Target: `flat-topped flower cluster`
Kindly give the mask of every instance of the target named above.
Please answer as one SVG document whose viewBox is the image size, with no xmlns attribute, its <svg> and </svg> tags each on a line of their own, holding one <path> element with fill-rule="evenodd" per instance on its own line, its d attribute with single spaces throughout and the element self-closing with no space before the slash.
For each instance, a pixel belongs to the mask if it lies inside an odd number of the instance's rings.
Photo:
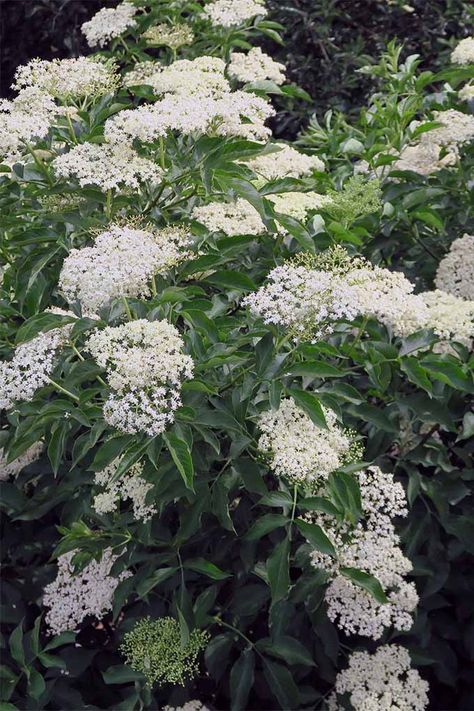
<svg viewBox="0 0 474 711">
<path fill-rule="evenodd" d="M 403 631 L 410 629 L 413 623 L 412 614 L 418 603 L 418 596 L 414 584 L 405 580 L 406 575 L 412 570 L 412 564 L 403 554 L 400 548 L 400 540 L 395 531 L 392 518 L 408 515 L 403 487 L 393 479 L 393 475 L 384 473 L 376 466 L 369 468 L 358 475 L 361 497 L 363 518 L 354 528 L 346 521 L 338 522 L 324 514 L 315 513 L 307 514 L 309 520 L 322 526 L 336 549 L 335 559 L 316 550 L 311 553 L 311 562 L 314 567 L 326 570 L 331 580 L 325 594 L 330 619 L 348 634 L 356 634 L 379 639 L 386 628 L 391 627 Z M 361 570 L 377 578 L 386 594 L 386 602 L 380 602 L 368 591 L 358 586 L 344 574 L 344 569 L 356 569 Z"/>
</svg>

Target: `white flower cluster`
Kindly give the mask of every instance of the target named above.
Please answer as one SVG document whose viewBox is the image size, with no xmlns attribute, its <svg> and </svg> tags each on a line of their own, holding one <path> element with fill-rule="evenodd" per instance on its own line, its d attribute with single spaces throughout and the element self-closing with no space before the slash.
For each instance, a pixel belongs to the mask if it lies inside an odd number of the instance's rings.
<svg viewBox="0 0 474 711">
<path fill-rule="evenodd" d="M 4 450 L 0 448 L 0 481 L 6 481 L 11 477 L 15 477 L 27 466 L 39 458 L 43 450 L 44 446 L 42 442 L 36 442 L 21 455 L 9 463 L 8 464 L 4 455 Z"/>
<path fill-rule="evenodd" d="M 51 61 L 34 59 L 27 64 L 18 68 L 15 75 L 15 83 L 12 87 L 19 90 L 29 87 L 35 87 L 53 97 L 61 99 L 76 98 L 88 96 L 100 96 L 114 90 L 118 84 L 115 68 L 112 63 L 93 59 L 89 57 L 79 57 L 70 59 L 55 59 Z"/>
<path fill-rule="evenodd" d="M 279 150 L 260 155 L 243 163 L 256 173 L 258 177 L 265 181 L 269 181 L 287 177 L 299 178 L 310 175 L 314 171 L 324 171 L 325 167 L 323 162 L 317 156 L 310 156 L 303 154 L 291 146 L 281 143 L 268 144 Z"/>
<path fill-rule="evenodd" d="M 161 182 L 162 170 L 151 160 L 141 156 L 128 144 L 102 144 L 84 143 L 76 146 L 67 153 L 57 157 L 52 163 L 57 176 L 66 179 L 76 179 L 82 187 L 90 185 L 97 185 L 101 190 L 106 191 L 110 189 L 122 190 L 126 188 L 137 190 L 143 182 L 150 182 L 153 186 Z"/>
<path fill-rule="evenodd" d="M 453 51 L 451 55 L 451 62 L 457 64 L 464 65 L 474 63 L 474 36 L 472 36 L 461 40 Z"/>
<path fill-rule="evenodd" d="M 264 322 L 283 326 L 294 332 L 295 336 L 316 338 L 331 331 L 331 322 L 343 319 L 351 322 L 359 315 L 373 316 L 392 329 L 395 335 L 405 336 L 426 325 L 427 311 L 423 298 L 412 294 L 413 286 L 402 274 L 368 264 L 360 260 L 353 267 L 342 273 L 287 264 L 275 268 L 268 275 L 270 282 L 245 298 L 243 303 L 249 307 L 253 315 L 262 317 Z"/>
<path fill-rule="evenodd" d="M 159 435 L 174 418 L 174 412 L 181 405 L 180 390 L 181 381 L 192 377 L 193 362 L 191 357 L 182 353 L 183 342 L 176 328 L 166 321 L 148 321 L 141 319 L 116 327 L 107 327 L 101 331 L 95 331 L 87 341 L 87 348 L 100 366 L 106 369 L 111 392 L 103 408 L 104 419 L 111 425 L 124 432 L 132 434 L 144 432 L 150 436 Z"/>
<path fill-rule="evenodd" d="M 103 47 L 110 42 L 110 40 L 119 36 L 128 30 L 136 26 L 136 21 L 134 18 L 138 9 L 131 4 L 126 2 L 122 2 L 115 8 L 103 8 L 96 13 L 91 19 L 83 24 L 81 29 L 90 47 L 98 46 Z"/>
<path fill-rule="evenodd" d="M 260 47 L 253 47 L 247 54 L 239 52 L 231 53 L 227 70 L 230 77 L 244 83 L 251 83 L 268 80 L 280 85 L 284 83 L 286 79 L 285 73 L 286 69 L 285 65 L 275 61 L 268 55 L 262 51 Z"/>
<path fill-rule="evenodd" d="M 59 328 L 55 328 L 40 334 L 29 341 L 16 347 L 11 361 L 0 361 L 0 408 L 11 409 L 16 401 L 27 401 L 32 400 L 36 391 L 49 383 L 51 374 L 56 365 L 58 351 L 68 340 L 72 325 L 66 325 Z M 54 308 L 53 312 L 70 316 L 74 315 Z"/>
<path fill-rule="evenodd" d="M 270 457 L 270 466 L 277 476 L 286 478 L 297 483 L 312 485 L 320 479 L 326 479 L 330 473 L 340 467 L 351 448 L 352 438 L 338 426 L 336 416 L 333 411 L 323 408 L 328 429 L 319 428 L 303 410 L 298 407 L 292 398 L 284 398 L 278 409 L 264 412 L 259 417 L 258 426 L 262 433 L 258 443 L 259 449 Z"/>
<path fill-rule="evenodd" d="M 466 234 L 461 237 L 453 241 L 449 251 L 441 261 L 438 267 L 435 279 L 435 284 L 438 289 L 463 299 L 468 300 L 474 300 L 474 236 Z"/>
<path fill-rule="evenodd" d="M 264 0 L 213 0 L 205 6 L 205 14 L 211 21 L 213 25 L 229 28 L 243 24 L 250 20 L 256 16 L 265 17 L 268 12 L 264 4 Z"/>
<path fill-rule="evenodd" d="M 451 294 L 438 289 L 430 292 L 425 292 L 420 295 L 423 300 L 428 311 L 427 321 L 424 327 L 432 328 L 438 337 L 443 340 L 452 340 L 463 344 L 468 348 L 472 347 L 472 342 L 474 338 L 474 301 L 466 301 Z M 443 350 L 443 344 L 439 344 Z"/>
<path fill-rule="evenodd" d="M 348 634 L 357 634 L 377 639 L 381 637 L 385 628 L 392 626 L 399 630 L 408 630 L 412 625 L 411 614 L 419 601 L 414 584 L 406 582 L 404 578 L 412 569 L 411 562 L 402 554 L 392 520 L 395 516 L 407 516 L 406 500 L 403 487 L 393 480 L 393 475 L 383 473 L 379 468 L 374 466 L 361 473 L 359 479 L 364 520 L 351 530 L 346 523 L 338 524 L 334 518 L 319 514 L 308 514 L 309 519 L 322 525 L 337 551 L 336 560 L 315 550 L 310 554 L 313 567 L 326 569 L 332 578 L 326 592 L 329 618 Z M 380 603 L 366 590 L 358 586 L 339 572 L 341 568 L 355 568 L 375 576 L 381 584 L 387 596 L 388 602 Z"/>
<path fill-rule="evenodd" d="M 421 678 L 417 670 L 411 668 L 411 662 L 408 650 L 398 645 L 386 644 L 381 646 L 372 654 L 362 650 L 350 653 L 348 668 L 339 672 L 336 679 L 335 690 L 328 699 L 328 711 L 341 711 L 347 707 L 338 703 L 338 697 L 348 694 L 352 710 L 357 711 L 423 711 L 428 705 L 428 683 Z"/>
<path fill-rule="evenodd" d="M 401 151 L 399 159 L 392 165 L 392 169 L 401 170 L 410 170 L 423 175 L 428 175 L 441 169 L 455 165 L 459 155 L 459 146 L 469 142 L 474 138 L 474 117 L 453 109 L 434 113 L 434 120 L 442 125 L 422 134 L 418 143 L 414 145 L 408 145 Z"/>
<path fill-rule="evenodd" d="M 315 192 L 292 192 L 277 194 L 271 194 L 266 197 L 274 204 L 275 211 L 284 215 L 289 216 L 297 220 L 304 222 L 310 212 L 319 210 L 332 203 L 333 199 L 329 196 L 319 194 Z M 281 231 L 286 232 L 282 227 Z"/>
<path fill-rule="evenodd" d="M 46 137 L 51 126 L 55 115 L 60 111 L 52 98 L 37 88 L 29 88 L 21 91 L 14 101 L 0 100 L 0 161 L 5 160 L 10 163 L 19 160 L 26 149 L 26 144 L 30 143 L 35 139 L 42 139 Z"/>
<path fill-rule="evenodd" d="M 45 587 L 43 601 L 44 606 L 49 608 L 45 619 L 52 634 L 57 635 L 65 631 L 74 631 L 87 616 L 91 615 L 99 619 L 112 608 L 114 592 L 120 582 L 132 574 L 125 570 L 117 577 L 111 576 L 111 570 L 118 557 L 112 553 L 112 549 L 105 549 L 100 561 L 92 560 L 82 571 L 75 575 L 72 560 L 74 554 L 72 551 L 58 557 L 58 570 L 56 579 Z"/>
<path fill-rule="evenodd" d="M 224 75 L 225 67 L 224 61 L 217 57 L 201 56 L 193 60 L 184 59 L 178 60 L 167 66 L 163 66 L 154 62 L 156 72 L 147 77 L 146 84 L 151 86 L 157 95 L 174 94 L 186 97 L 197 95 L 201 97 L 220 97 L 230 92 L 230 86 Z"/>
<path fill-rule="evenodd" d="M 146 60 L 135 64 L 132 69 L 126 72 L 123 77 L 123 85 L 127 87 L 142 85 L 149 85 L 149 79 L 159 72 L 161 65 L 159 61 Z"/>
<path fill-rule="evenodd" d="M 401 631 L 408 631 L 412 626 L 413 622 L 411 614 L 417 606 L 419 599 L 414 584 L 405 581 L 403 577 L 413 569 L 410 562 L 400 550 L 398 537 L 393 531 L 382 536 L 370 530 L 355 536 L 353 542 L 345 548 L 339 559 L 341 566 L 356 568 L 376 576 L 387 594 L 387 603 L 379 603 L 371 594 L 342 575 L 337 574 L 327 588 L 325 597 L 328 607 L 328 617 L 348 634 L 355 634 L 379 640 L 386 628 L 391 627 Z"/>
<path fill-rule="evenodd" d="M 181 706 L 177 707 L 165 706 L 162 711 L 210 711 L 210 709 L 198 700 L 191 700 L 186 702 Z"/>
<path fill-rule="evenodd" d="M 146 504 L 147 495 L 154 486 L 143 477 L 143 464 L 135 463 L 119 480 L 112 481 L 120 463 L 120 459 L 116 459 L 103 470 L 95 473 L 95 483 L 106 488 L 94 497 L 93 508 L 100 514 L 110 513 L 117 510 L 120 502 L 128 499 L 132 502 L 134 519 L 146 522 L 156 513 L 156 507 L 152 504 Z"/>
<path fill-rule="evenodd" d="M 93 313 L 107 305 L 114 299 L 124 296 L 139 297 L 146 297 L 150 295 L 149 283 L 154 274 L 165 273 L 173 266 L 189 256 L 190 234 L 181 228 L 166 228 L 160 231 L 152 232 L 127 227 L 111 226 L 109 230 L 98 235 L 95 239 L 93 246 L 80 249 L 73 249 L 64 261 L 59 280 L 59 287 L 68 302 L 79 301 L 84 313 Z"/>
<path fill-rule="evenodd" d="M 471 101 L 474 97 L 474 84 L 465 84 L 458 92 L 458 96 L 461 101 Z"/>
<path fill-rule="evenodd" d="M 150 27 L 142 34 L 142 38 L 145 40 L 147 45 L 152 46 L 166 46 L 175 50 L 183 46 L 192 44 L 194 40 L 194 34 L 190 27 L 184 24 L 177 23 L 173 25 L 160 24 Z"/>
<path fill-rule="evenodd" d="M 243 235 L 258 235 L 264 233 L 266 228 L 257 210 L 247 201 L 242 198 L 238 198 L 235 202 L 231 203 L 217 202 L 212 202 L 206 205 L 195 207 L 191 215 L 191 217 L 203 225 L 211 232 L 222 232 L 228 236 Z"/>
<path fill-rule="evenodd" d="M 241 91 L 227 92 L 220 97 L 193 95 L 169 95 L 151 106 L 146 105 L 134 110 L 125 110 L 105 122 L 104 134 L 108 141 L 121 144 L 137 139 L 143 142 L 153 142 L 166 135 L 168 131 L 175 130 L 186 135 L 197 133 L 226 136 L 240 136 L 251 139 L 264 140 L 270 135 L 270 129 L 265 126 L 265 121 L 275 113 L 268 101 L 253 94 Z M 146 83 L 150 83 L 151 79 L 147 78 Z"/>
</svg>

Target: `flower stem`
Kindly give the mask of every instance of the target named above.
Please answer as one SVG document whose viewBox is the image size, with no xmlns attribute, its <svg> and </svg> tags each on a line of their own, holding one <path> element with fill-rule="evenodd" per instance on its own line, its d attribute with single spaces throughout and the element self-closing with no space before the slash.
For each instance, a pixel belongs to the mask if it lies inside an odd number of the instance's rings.
<svg viewBox="0 0 474 711">
<path fill-rule="evenodd" d="M 161 135 L 159 139 L 160 155 L 160 165 L 163 170 L 165 170 L 166 166 L 165 153 L 165 149 L 164 140 L 162 136 Z"/>
<path fill-rule="evenodd" d="M 124 296 L 123 295 L 122 299 L 128 318 L 129 321 L 133 321 L 133 316 L 129 305 L 126 297 Z"/>
<path fill-rule="evenodd" d="M 77 402 L 79 402 L 80 398 L 63 387 L 58 383 L 52 379 L 48 378 L 49 382 L 57 389 L 71 398 Z"/>
</svg>

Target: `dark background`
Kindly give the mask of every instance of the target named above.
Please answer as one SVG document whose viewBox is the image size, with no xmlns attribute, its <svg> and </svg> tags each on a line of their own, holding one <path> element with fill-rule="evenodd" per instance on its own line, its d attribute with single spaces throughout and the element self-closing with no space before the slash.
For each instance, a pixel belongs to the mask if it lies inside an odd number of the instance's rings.
<svg viewBox="0 0 474 711">
<path fill-rule="evenodd" d="M 424 68 L 434 69 L 445 64 L 456 40 L 469 35 L 473 28 L 474 4 L 471 0 L 412 0 L 410 4 L 415 10 L 411 13 L 384 0 L 268 0 L 272 19 L 282 23 L 285 46 L 281 47 L 269 40 L 266 48 L 274 58 L 287 64 L 290 78 L 313 96 L 315 104 L 300 102 L 279 112 L 277 134 L 293 138 L 309 114 L 316 110 L 319 118 L 330 108 L 341 109 L 350 113 L 356 111 L 374 88 L 369 79 L 356 70 L 381 55 L 391 37 L 404 42 L 406 55 L 416 53 L 421 55 Z M 45 58 L 76 56 L 89 51 L 79 27 L 102 7 L 115 6 L 118 0 L 0 0 L 1 26 L 1 92 L 3 97 L 11 95 L 10 87 L 16 67 L 35 57 Z"/>
</svg>

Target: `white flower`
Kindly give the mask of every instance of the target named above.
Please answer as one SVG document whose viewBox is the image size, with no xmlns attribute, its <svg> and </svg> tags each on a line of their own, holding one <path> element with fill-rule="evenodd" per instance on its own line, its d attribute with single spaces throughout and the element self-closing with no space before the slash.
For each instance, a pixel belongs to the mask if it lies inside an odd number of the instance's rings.
<svg viewBox="0 0 474 711">
<path fill-rule="evenodd" d="M 138 190 L 141 184 L 148 181 L 156 186 L 161 180 L 162 170 L 150 160 L 137 154 L 131 146 L 122 143 L 119 145 L 83 143 L 76 146 L 68 152 L 56 158 L 52 164 L 57 176 L 67 179 L 75 178 L 81 186 L 96 185 L 103 190 L 128 188 Z"/>
<path fill-rule="evenodd" d="M 218 97 L 230 91 L 230 86 L 224 75 L 225 63 L 217 57 L 200 56 L 193 60 L 182 59 L 178 60 L 167 66 L 161 66 L 155 62 L 155 73 L 148 75 L 146 84 L 151 86 L 157 95 L 170 94 L 175 94 L 187 97 L 191 95 Z"/>
<path fill-rule="evenodd" d="M 372 316 L 391 329 L 396 336 L 404 337 L 424 327 L 426 322 L 427 315 L 426 306 L 422 297 L 413 293 L 413 284 L 400 272 L 394 272 L 384 268 L 370 265 L 365 268 L 360 268 L 349 272 L 346 277 L 349 285 L 353 288 L 360 312 L 367 316 Z"/>
<path fill-rule="evenodd" d="M 440 290 L 466 300 L 474 301 L 474 236 L 466 234 L 461 237 L 453 241 L 449 251 L 441 261 L 438 267 L 435 279 L 435 285 Z"/>
<path fill-rule="evenodd" d="M 44 446 L 42 442 L 36 442 L 18 457 L 9 463 L 8 464 L 4 455 L 4 450 L 0 448 L 0 481 L 5 481 L 11 477 L 15 477 L 27 466 L 39 458 L 43 450 Z"/>
<path fill-rule="evenodd" d="M 129 433 L 144 432 L 151 436 L 161 433 L 174 419 L 174 412 L 181 405 L 180 394 L 181 381 L 192 377 L 193 362 L 191 357 L 182 353 L 183 342 L 176 328 L 164 320 L 151 322 L 141 319 L 116 327 L 107 327 L 101 331 L 95 331 L 88 340 L 87 347 L 100 366 L 106 369 L 111 392 L 103 407 L 104 419 L 119 430 Z"/>
<path fill-rule="evenodd" d="M 211 21 L 213 25 L 225 27 L 230 27 L 243 24 L 257 15 L 261 17 L 266 16 L 268 12 L 264 5 L 263 0 L 214 0 L 205 6 L 205 14 Z"/>
<path fill-rule="evenodd" d="M 453 109 L 433 113 L 433 119 L 443 125 L 422 134 L 418 143 L 404 147 L 401 152 L 398 160 L 392 164 L 391 169 L 396 170 L 410 170 L 423 175 L 428 175 L 441 169 L 451 167 L 456 164 L 459 154 L 458 146 L 468 143 L 474 136 L 474 117 Z"/>
<path fill-rule="evenodd" d="M 50 377 L 56 365 L 58 351 L 68 340 L 72 325 L 66 325 L 59 328 L 55 328 L 40 334 L 29 341 L 17 346 L 14 352 L 12 360 L 0 362 L 0 408 L 11 409 L 16 401 L 28 401 L 33 399 L 36 391 L 50 382 Z M 74 315 L 55 308 L 53 312 L 70 316 Z"/>
<path fill-rule="evenodd" d="M 173 49 L 177 49 L 183 46 L 192 44 L 194 40 L 194 33 L 188 25 L 178 23 L 172 26 L 164 24 L 158 24 L 147 29 L 142 35 L 148 46 L 167 46 Z"/>
<path fill-rule="evenodd" d="M 80 57 L 69 59 L 55 59 L 51 61 L 34 59 L 16 70 L 14 88 L 18 90 L 29 87 L 35 87 L 56 98 L 67 99 L 88 96 L 99 96 L 114 90 L 117 85 L 117 78 L 114 66 L 109 62 L 95 60 L 89 57 Z"/>
<path fill-rule="evenodd" d="M 211 232 L 224 232 L 227 236 L 240 235 L 258 235 L 263 233 L 266 229 L 256 209 L 248 202 L 242 198 L 238 198 L 235 202 L 231 203 L 217 202 L 212 202 L 206 205 L 195 207 L 191 215 L 191 217 L 202 224 Z"/>
<path fill-rule="evenodd" d="M 274 205 L 275 212 L 292 217 L 294 219 L 304 222 L 310 212 L 319 210 L 334 201 L 331 197 L 313 192 L 286 192 L 279 194 L 271 194 L 266 196 Z M 281 226 L 280 231 L 286 233 L 285 229 Z"/>
<path fill-rule="evenodd" d="M 298 178 L 310 175 L 314 171 L 324 171 L 324 164 L 317 156 L 309 156 L 301 153 L 294 148 L 283 143 L 276 143 L 272 144 L 267 144 L 271 147 L 278 148 L 279 151 L 267 152 L 243 163 L 265 181 L 275 180 L 280 178 L 289 177 Z"/>
<path fill-rule="evenodd" d="M 230 77 L 234 78 L 243 83 L 250 83 L 269 80 L 279 85 L 285 83 L 285 65 L 275 61 L 268 55 L 262 51 L 260 47 L 253 47 L 247 54 L 238 52 L 231 53 L 230 58 L 230 62 L 227 69 Z"/>
<path fill-rule="evenodd" d="M 210 711 L 210 709 L 198 700 L 192 700 L 187 702 L 186 702 L 181 706 L 177 707 L 165 706 L 162 711 Z"/>
<path fill-rule="evenodd" d="M 57 635 L 64 631 L 75 630 L 78 626 L 87 616 L 91 615 L 99 619 L 112 609 L 114 592 L 120 582 L 132 574 L 125 570 L 117 577 L 111 576 L 111 570 L 118 557 L 112 553 L 112 549 L 106 549 L 103 553 L 100 561 L 92 560 L 82 571 L 75 575 L 72 560 L 74 552 L 66 553 L 58 558 L 58 570 L 56 579 L 45 587 L 43 601 L 44 606 L 50 608 L 46 614 L 46 622 L 52 634 Z"/>
<path fill-rule="evenodd" d="M 355 651 L 350 654 L 348 667 L 337 674 L 334 694 L 329 701 L 330 711 L 336 711 L 346 707 L 338 705 L 338 695 L 348 694 L 352 710 L 357 711 L 423 711 L 428 705 L 428 683 L 421 678 L 417 670 L 411 669 L 411 661 L 407 650 L 396 644 L 383 644 L 372 654 L 365 651 Z"/>
<path fill-rule="evenodd" d="M 427 311 L 425 302 L 421 295 L 412 295 L 413 285 L 400 273 L 373 266 L 363 260 L 355 260 L 352 267 L 349 261 L 344 272 L 316 269 L 288 264 L 275 268 L 268 276 L 270 282 L 245 298 L 243 303 L 250 307 L 251 313 L 262 318 L 267 323 L 285 326 L 297 336 L 317 338 L 331 330 L 331 323 L 342 319 L 351 321 L 359 315 L 373 316 L 390 328 L 398 336 L 405 336 L 421 328 L 426 327 Z"/>
<path fill-rule="evenodd" d="M 458 92 L 458 96 L 460 100 L 465 101 L 469 101 L 473 99 L 474 99 L 474 84 L 466 84 L 465 86 L 461 88 Z"/>
<path fill-rule="evenodd" d="M 26 144 L 38 139 L 42 139 L 46 137 L 56 114 L 60 112 L 53 99 L 42 91 L 34 87 L 30 87 L 21 91 L 13 101 L 0 100 L 0 161 L 5 160 L 10 163 L 20 159 L 26 151 Z"/>
<path fill-rule="evenodd" d="M 457 341 L 471 348 L 474 337 L 474 301 L 467 301 L 438 289 L 434 291 L 421 293 L 421 296 L 428 310 L 426 328 L 432 328 L 441 339 Z"/>
<path fill-rule="evenodd" d="M 143 464 L 135 463 L 119 480 L 112 481 L 120 463 L 120 459 L 116 459 L 103 470 L 95 474 L 95 483 L 105 487 L 104 491 L 95 496 L 93 504 L 95 510 L 100 514 L 116 511 L 120 501 L 130 499 L 133 506 L 134 519 L 146 522 L 156 513 L 156 507 L 152 504 L 146 504 L 147 495 L 154 485 L 143 478 Z"/>
<path fill-rule="evenodd" d="M 310 484 L 320 479 L 324 479 L 341 465 L 351 446 L 351 438 L 337 424 L 336 415 L 331 410 L 323 409 L 328 429 L 319 428 L 296 404 L 291 397 L 282 400 L 278 409 L 264 412 L 259 417 L 258 426 L 262 433 L 258 443 L 259 449 L 269 455 L 271 468 L 277 476 L 287 478 L 291 481 Z"/>
<path fill-rule="evenodd" d="M 112 39 L 119 36 L 128 30 L 136 26 L 136 21 L 134 17 L 137 12 L 137 8 L 126 2 L 122 2 L 115 8 L 103 8 L 96 13 L 91 19 L 82 25 L 81 29 L 90 47 L 98 46 L 103 48 Z"/>
<path fill-rule="evenodd" d="M 123 82 L 124 86 L 129 87 L 139 85 L 148 85 L 150 78 L 159 72 L 162 65 L 159 61 L 147 60 L 135 64 L 132 69 L 125 73 L 123 77 Z"/>
<path fill-rule="evenodd" d="M 154 274 L 164 274 L 173 266 L 189 256 L 190 235 L 181 228 L 169 228 L 159 231 L 152 232 L 126 227 L 111 226 L 109 230 L 98 235 L 95 239 L 93 246 L 80 249 L 73 249 L 64 261 L 59 280 L 59 287 L 67 300 L 71 303 L 77 300 L 81 303 L 84 313 L 94 313 L 111 302 L 115 298 L 123 296 L 140 297 L 147 297 L 150 293 L 149 283 Z"/>
<path fill-rule="evenodd" d="M 307 514 L 305 518 L 321 526 L 333 544 L 336 551 L 335 559 L 315 549 L 310 553 L 311 565 L 326 570 L 332 578 L 325 595 L 330 619 L 348 634 L 357 634 L 379 639 L 385 628 L 392 626 L 399 630 L 408 630 L 412 625 L 412 613 L 419 601 L 414 584 L 405 581 L 404 577 L 412 570 L 412 564 L 403 554 L 391 519 L 397 516 L 407 516 L 406 500 L 403 487 L 393 479 L 393 475 L 384 473 L 375 465 L 358 474 L 363 518 L 353 529 L 346 521 L 340 522 L 332 516 L 315 512 Z M 339 571 L 343 568 L 355 568 L 370 574 L 378 579 L 388 598 L 388 602 L 380 603 L 366 590 L 356 585 Z"/>
<path fill-rule="evenodd" d="M 347 578 L 341 575 L 336 575 L 326 590 L 325 599 L 328 607 L 327 614 L 331 621 L 335 622 L 337 626 L 347 634 L 354 634 L 371 638 L 375 640 L 380 639 L 386 628 L 392 627 L 400 631 L 408 631 L 413 625 L 412 613 L 417 607 L 419 600 L 414 584 L 403 581 L 400 576 L 394 575 L 393 582 L 387 590 L 388 603 L 380 603 L 368 592 L 353 583 Z M 379 545 L 388 557 L 394 549 L 397 553 L 400 549 L 383 548 L 383 541 L 379 539 Z M 363 548 L 361 543 L 361 554 L 370 553 L 370 548 Z M 370 545 L 377 546 L 376 542 L 372 541 Z"/>
<path fill-rule="evenodd" d="M 253 94 L 241 91 L 225 93 L 220 98 L 197 95 L 170 95 L 150 106 L 143 106 L 134 110 L 125 110 L 105 122 L 104 134 L 108 141 L 122 144 L 137 139 L 143 142 L 152 142 L 174 130 L 184 134 L 203 133 L 211 135 L 240 136 L 251 139 L 264 140 L 270 135 L 270 130 L 264 125 L 266 120 L 275 113 L 269 102 Z"/>
<path fill-rule="evenodd" d="M 474 36 L 463 39 L 458 42 L 458 44 L 451 54 L 451 62 L 462 65 L 474 63 Z"/>
</svg>

